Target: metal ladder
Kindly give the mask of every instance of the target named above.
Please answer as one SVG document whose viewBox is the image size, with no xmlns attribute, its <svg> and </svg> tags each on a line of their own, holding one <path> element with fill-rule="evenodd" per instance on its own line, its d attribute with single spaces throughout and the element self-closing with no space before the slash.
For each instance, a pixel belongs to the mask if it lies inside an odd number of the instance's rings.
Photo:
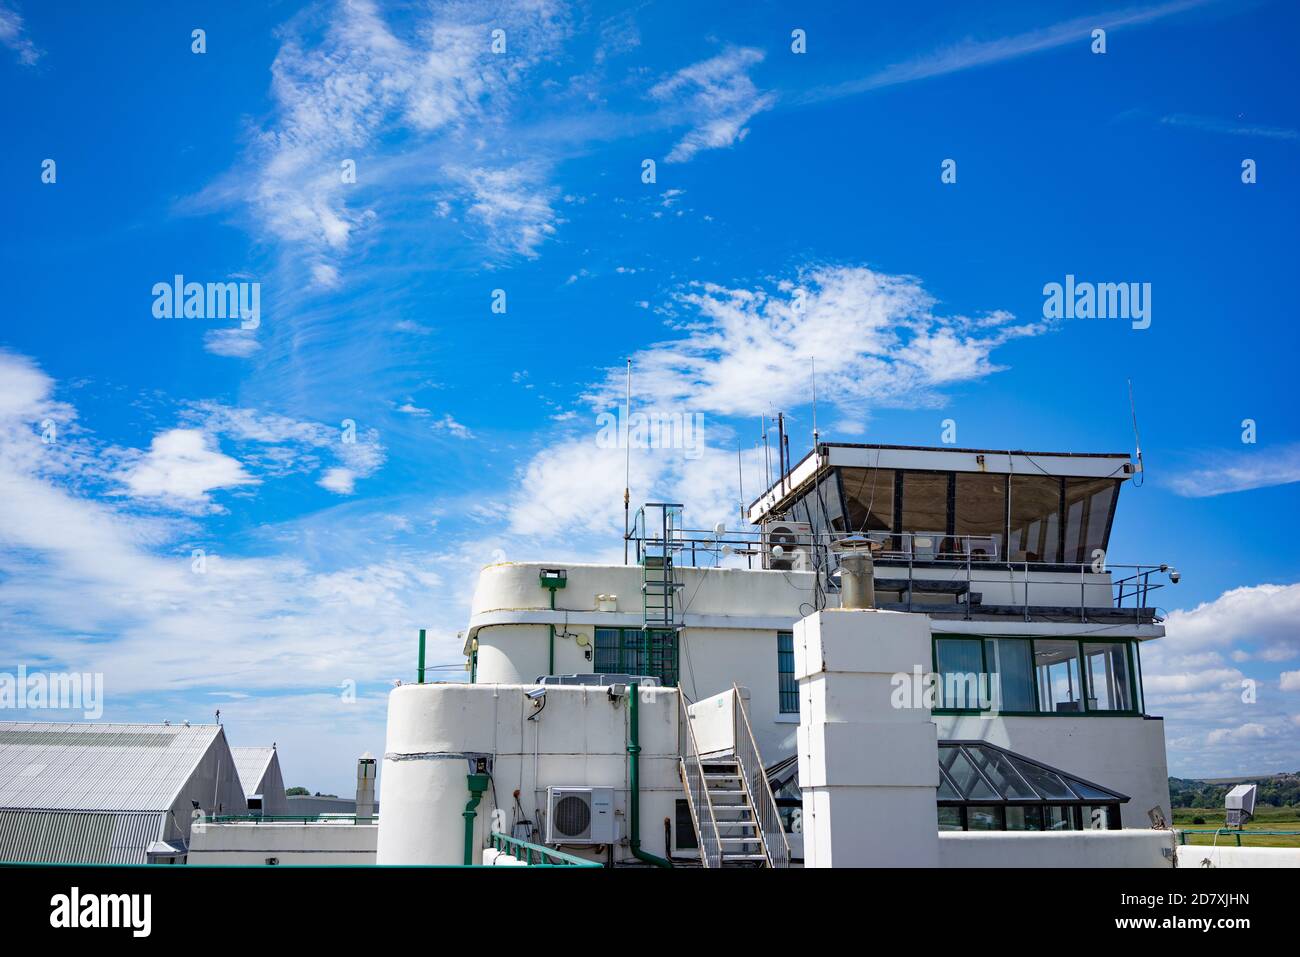
<svg viewBox="0 0 1300 957">
<path fill-rule="evenodd" d="M 643 628 L 648 643 L 650 631 L 666 630 L 676 632 L 681 628 L 677 596 L 683 585 L 677 576 L 674 551 L 680 547 L 683 505 L 669 503 L 647 503 L 642 509 L 645 525 L 644 550 L 641 557 L 642 577 Z M 649 510 L 658 509 L 658 537 L 652 536 Z"/>
</svg>

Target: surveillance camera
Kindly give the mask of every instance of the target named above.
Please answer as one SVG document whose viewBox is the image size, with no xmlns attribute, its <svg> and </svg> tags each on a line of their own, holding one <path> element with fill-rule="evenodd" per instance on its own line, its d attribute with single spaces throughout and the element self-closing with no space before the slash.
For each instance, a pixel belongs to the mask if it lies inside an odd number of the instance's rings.
<svg viewBox="0 0 1300 957">
<path fill-rule="evenodd" d="M 1171 583 L 1175 584 L 1179 583 L 1181 576 L 1179 571 L 1175 569 L 1169 570 L 1169 576 Z"/>
<path fill-rule="evenodd" d="M 535 702 L 545 698 L 547 692 L 543 686 L 529 691 L 525 693 L 527 697 Z"/>
</svg>

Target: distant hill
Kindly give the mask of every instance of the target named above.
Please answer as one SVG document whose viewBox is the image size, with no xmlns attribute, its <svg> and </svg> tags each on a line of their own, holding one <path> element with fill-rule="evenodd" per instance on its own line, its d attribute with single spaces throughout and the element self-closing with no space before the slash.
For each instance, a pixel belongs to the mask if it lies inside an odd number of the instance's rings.
<svg viewBox="0 0 1300 957">
<path fill-rule="evenodd" d="M 1278 807 L 1300 807 L 1300 772 L 1285 773 L 1247 777 L 1204 779 L 1184 779 L 1172 777 L 1168 779 L 1172 808 L 1223 808 L 1225 795 L 1235 783 L 1253 783 L 1258 785 L 1257 804 Z"/>
</svg>

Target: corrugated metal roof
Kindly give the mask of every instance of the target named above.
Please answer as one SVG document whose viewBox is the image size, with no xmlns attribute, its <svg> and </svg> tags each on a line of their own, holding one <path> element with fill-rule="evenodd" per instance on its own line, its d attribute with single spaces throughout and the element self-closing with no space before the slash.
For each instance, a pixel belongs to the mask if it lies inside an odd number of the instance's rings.
<svg viewBox="0 0 1300 957">
<path fill-rule="evenodd" d="M 261 785 L 263 777 L 272 759 L 276 753 L 274 747 L 232 747 L 231 751 L 245 795 L 248 796 L 261 793 Z"/>
<path fill-rule="evenodd" d="M 147 864 L 147 848 L 159 839 L 166 815 L 161 812 L 114 813 L 110 812 L 5 809 L 0 809 L 0 861 L 48 863 Z"/>
<path fill-rule="evenodd" d="M 169 725 L 0 722 L 0 808 L 29 809 L 129 811 L 165 811 L 221 731 L 220 725 Z"/>
</svg>

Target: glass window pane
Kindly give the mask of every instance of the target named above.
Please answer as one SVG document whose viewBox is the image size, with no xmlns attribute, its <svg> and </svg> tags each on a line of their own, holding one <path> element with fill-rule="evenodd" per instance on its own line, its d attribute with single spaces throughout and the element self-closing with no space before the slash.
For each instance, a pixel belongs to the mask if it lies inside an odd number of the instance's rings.
<svg viewBox="0 0 1300 957">
<path fill-rule="evenodd" d="M 1074 819 L 1073 808 L 1067 806 L 1051 805 L 1044 808 L 1046 829 L 1055 831 L 1074 830 Z"/>
<path fill-rule="evenodd" d="M 618 629 L 598 628 L 595 631 L 595 643 L 593 669 L 595 673 L 617 673 L 621 672 L 620 655 L 620 633 Z"/>
<path fill-rule="evenodd" d="M 964 555 L 968 545 L 972 561 L 996 560 L 1004 554 L 1006 519 L 1006 475 L 991 473 L 957 473 L 954 518 L 955 536 L 970 536 L 958 539 L 953 548 Z"/>
<path fill-rule="evenodd" d="M 1016 712 L 1031 712 L 1035 710 L 1033 664 L 1030 642 L 1026 639 L 987 639 L 986 644 L 986 659 L 993 698 L 991 705 L 994 710 Z"/>
<path fill-rule="evenodd" d="M 841 475 L 845 498 L 845 516 L 848 526 L 845 530 L 852 532 L 891 531 L 893 527 L 895 477 L 892 469 L 844 468 Z"/>
<path fill-rule="evenodd" d="M 930 544 L 915 542 L 918 556 L 932 557 L 938 554 L 942 540 L 947 535 L 948 521 L 948 473 L 908 472 L 904 474 L 901 532 L 919 533 L 921 537 L 931 539 Z"/>
<path fill-rule="evenodd" d="M 1006 800 L 1037 800 L 1040 796 L 1025 784 L 1002 753 L 993 749 L 974 746 L 967 746 L 962 748 Z"/>
<path fill-rule="evenodd" d="M 1078 793 L 1079 797 L 1083 799 L 1104 800 L 1114 800 L 1113 795 L 1107 793 L 1091 786 L 1087 785 L 1075 778 L 1070 777 L 1070 784 L 1074 791 Z"/>
<path fill-rule="evenodd" d="M 981 694 L 983 665 L 980 639 L 941 638 L 935 641 L 937 670 L 936 704 L 940 708 L 951 709 L 978 710 L 987 703 Z"/>
<path fill-rule="evenodd" d="M 1106 643 L 1085 643 L 1083 647 L 1085 667 L 1088 682 L 1089 696 L 1087 704 L 1089 711 L 1124 711 L 1133 710 L 1133 699 L 1127 652 L 1128 644 L 1121 642 Z"/>
<path fill-rule="evenodd" d="M 1060 478 L 1045 476 L 1017 476 L 1010 477 L 1010 524 L 1008 557 L 1013 561 L 1044 562 L 1060 562 Z"/>
<path fill-rule="evenodd" d="M 1076 796 L 1066 785 L 1059 775 L 1025 761 L 1012 757 L 1009 759 L 1013 765 L 1043 797 L 1052 799 L 1073 800 Z"/>
<path fill-rule="evenodd" d="M 798 684 L 794 677 L 794 664 L 793 637 L 791 632 L 778 632 L 778 672 L 779 712 L 785 714 L 799 714 L 799 693 Z"/>
<path fill-rule="evenodd" d="M 941 773 L 937 794 L 937 799 L 941 801 L 948 800 L 960 800 L 961 796 L 957 793 L 945 777 Z"/>
<path fill-rule="evenodd" d="M 1117 822 L 1111 805 L 1096 805 L 1088 806 L 1084 805 L 1082 809 L 1082 821 L 1084 829 L 1111 829 Z"/>
<path fill-rule="evenodd" d="M 999 807 L 977 806 L 971 806 L 967 809 L 968 830 L 974 831 L 979 830 L 1003 830 Z"/>
<path fill-rule="evenodd" d="M 1066 508 L 1065 513 L 1065 561 L 1072 563 L 1092 563 L 1094 550 L 1105 550 L 1107 546 L 1106 535 L 1110 511 L 1116 488 L 1116 479 L 1067 479 L 1065 485 Z"/>
<path fill-rule="evenodd" d="M 996 800 L 999 796 L 983 781 L 960 749 L 956 747 L 938 749 L 941 765 L 960 791 L 964 800 Z"/>
<path fill-rule="evenodd" d="M 1039 806 L 1026 807 L 1008 806 L 1005 810 L 1006 830 L 1010 831 L 1021 830 L 1027 830 L 1038 831 L 1043 830 L 1043 808 Z"/>
<path fill-rule="evenodd" d="M 938 808 L 938 829 L 941 831 L 959 831 L 963 829 L 962 826 L 960 808 L 956 807 L 946 807 L 942 806 Z"/>
<path fill-rule="evenodd" d="M 1082 691 L 1080 680 L 1077 642 L 1070 640 L 1034 640 L 1034 657 L 1040 709 L 1050 713 L 1082 712 Z"/>
</svg>

